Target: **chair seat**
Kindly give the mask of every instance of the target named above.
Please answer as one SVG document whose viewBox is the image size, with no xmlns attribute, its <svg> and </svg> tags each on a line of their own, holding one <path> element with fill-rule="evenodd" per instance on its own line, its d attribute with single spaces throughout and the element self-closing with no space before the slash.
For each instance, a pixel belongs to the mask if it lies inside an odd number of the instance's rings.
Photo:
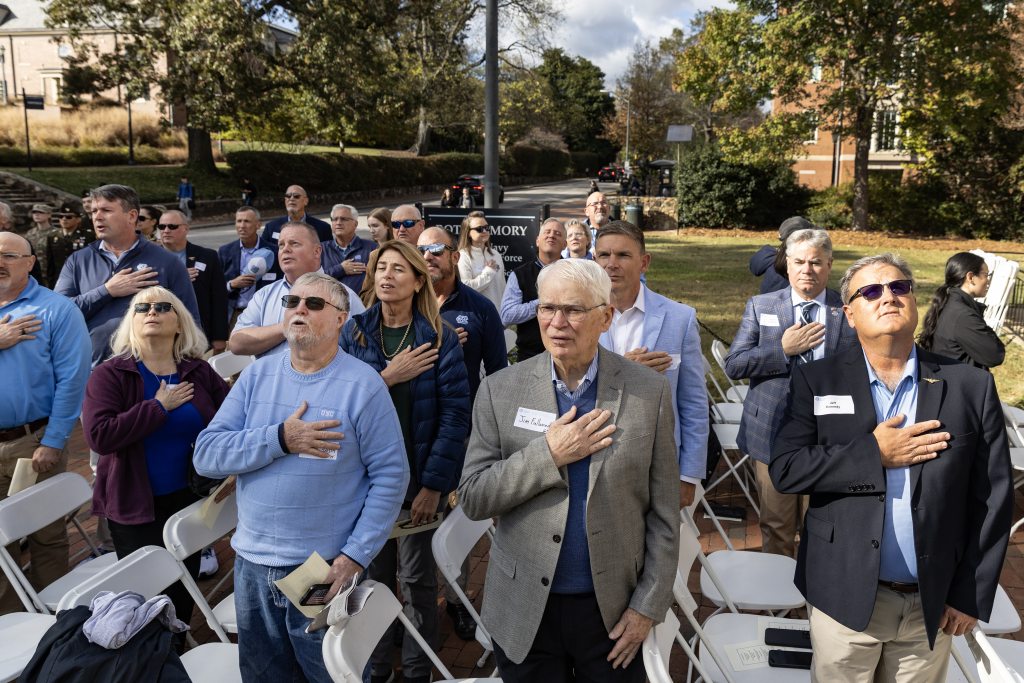
<svg viewBox="0 0 1024 683">
<path fill-rule="evenodd" d="M 749 385 L 735 385 L 726 390 L 726 396 L 727 400 L 737 403 L 742 403 L 748 394 L 749 390 Z"/>
<path fill-rule="evenodd" d="M 797 562 L 791 557 L 776 554 L 748 551 L 723 551 L 714 552 L 707 556 L 708 562 L 738 609 L 752 611 L 772 611 L 794 609 L 805 605 L 805 599 L 793 582 Z M 700 578 L 701 594 L 721 608 L 726 603 L 708 573 L 702 569 Z"/>
<path fill-rule="evenodd" d="M 743 411 L 743 403 L 716 403 L 715 407 L 724 423 L 737 425 L 741 422 Z"/>
<path fill-rule="evenodd" d="M 1020 615 L 1002 586 L 998 584 L 990 619 L 986 622 L 979 622 L 978 625 L 981 631 L 988 635 L 998 635 L 1014 633 L 1020 630 L 1022 624 Z"/>
<path fill-rule="evenodd" d="M 117 561 L 117 555 L 111 552 L 83 562 L 76 566 L 59 579 L 38 593 L 45 606 L 52 611 L 56 609 L 62 597 L 69 591 L 100 572 L 113 566 Z"/>
<path fill-rule="evenodd" d="M 754 643 L 763 643 L 763 637 L 759 628 L 760 620 L 765 618 L 758 615 L 725 613 L 711 617 L 703 626 L 708 641 L 712 643 L 726 665 L 729 665 L 729 649 L 739 644 Z M 805 683 L 810 680 L 809 671 L 794 669 L 772 668 L 765 662 L 763 666 L 749 669 L 733 670 L 728 673 L 734 683 Z M 725 679 L 707 648 L 702 643 L 699 655 L 701 664 L 705 666 L 715 683 L 725 683 Z M 774 622 L 782 621 L 788 625 L 808 628 L 810 623 L 806 620 L 769 618 Z"/>
<path fill-rule="evenodd" d="M 40 641 L 45 633 L 56 621 L 55 616 L 23 612 L 18 612 L 0 616 L 0 681 L 11 681 L 19 677 L 34 654 Z"/>
<path fill-rule="evenodd" d="M 234 644 L 220 643 L 209 643 L 190 650 L 181 656 L 182 663 L 193 683 L 241 683 L 242 679 L 239 666 L 238 646 Z"/>
<path fill-rule="evenodd" d="M 227 633 L 238 634 L 234 597 L 232 593 L 219 602 L 212 610 L 215 618 L 221 625 Z"/>
</svg>

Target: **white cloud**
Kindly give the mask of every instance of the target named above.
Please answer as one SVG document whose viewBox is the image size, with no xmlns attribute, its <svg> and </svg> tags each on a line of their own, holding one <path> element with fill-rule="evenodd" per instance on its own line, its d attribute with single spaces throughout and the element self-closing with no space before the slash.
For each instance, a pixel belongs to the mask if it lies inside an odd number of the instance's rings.
<svg viewBox="0 0 1024 683">
<path fill-rule="evenodd" d="M 638 0 L 629 3 L 622 0 L 566 0 L 562 8 L 564 19 L 552 42 L 561 47 L 569 54 L 583 56 L 598 65 L 606 73 L 606 85 L 610 88 L 614 87 L 615 81 L 624 72 L 636 41 L 647 40 L 655 41 L 670 34 L 675 27 L 688 30 L 690 22 L 697 12 L 717 6 L 730 6 L 725 0 Z"/>
</svg>

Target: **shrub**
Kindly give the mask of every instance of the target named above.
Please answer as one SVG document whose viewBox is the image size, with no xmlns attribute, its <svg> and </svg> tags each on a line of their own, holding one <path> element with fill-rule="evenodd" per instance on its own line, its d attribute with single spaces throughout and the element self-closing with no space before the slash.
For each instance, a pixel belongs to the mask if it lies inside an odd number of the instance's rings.
<svg viewBox="0 0 1024 683">
<path fill-rule="evenodd" d="M 30 141 L 33 147 L 72 147 L 77 148 L 128 147 L 127 112 L 121 107 L 105 107 L 86 110 L 62 111 L 55 117 L 41 117 L 30 115 Z M 185 132 L 162 126 L 158 117 L 147 114 L 134 114 L 133 119 L 133 138 L 136 146 L 145 145 L 161 149 L 184 148 L 186 144 Z M 17 107 L 0 107 L 0 146 L 19 146 L 24 144 L 24 124 L 22 110 Z"/>
<path fill-rule="evenodd" d="M 571 151 L 569 154 L 572 174 L 576 176 L 586 176 L 584 175 L 596 176 L 597 172 L 605 163 L 602 156 L 597 153 L 588 151 Z"/>
<path fill-rule="evenodd" d="M 852 225 L 852 184 L 845 184 L 840 186 L 827 188 L 817 192 L 811 197 L 808 204 L 807 217 L 811 222 L 825 229 L 846 229 Z"/>
<path fill-rule="evenodd" d="M 526 178 L 561 178 L 570 175 L 571 163 L 569 153 L 556 149 L 523 145 L 516 145 L 507 151 L 503 164 L 505 173 L 511 176 Z"/>
</svg>

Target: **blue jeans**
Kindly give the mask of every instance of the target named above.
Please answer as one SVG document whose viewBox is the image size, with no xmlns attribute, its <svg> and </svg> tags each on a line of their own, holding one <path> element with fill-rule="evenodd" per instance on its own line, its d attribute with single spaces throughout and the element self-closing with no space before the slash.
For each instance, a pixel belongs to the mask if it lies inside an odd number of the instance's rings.
<svg viewBox="0 0 1024 683">
<path fill-rule="evenodd" d="M 234 583 L 235 591 L 234 596 L 238 628 L 239 657 L 242 680 L 248 683 L 262 683 L 272 681 L 276 683 L 332 683 L 322 657 L 323 630 L 309 635 L 304 631 L 310 620 L 293 606 L 273 583 L 292 572 L 298 566 L 270 567 L 250 562 L 236 554 Z"/>
</svg>

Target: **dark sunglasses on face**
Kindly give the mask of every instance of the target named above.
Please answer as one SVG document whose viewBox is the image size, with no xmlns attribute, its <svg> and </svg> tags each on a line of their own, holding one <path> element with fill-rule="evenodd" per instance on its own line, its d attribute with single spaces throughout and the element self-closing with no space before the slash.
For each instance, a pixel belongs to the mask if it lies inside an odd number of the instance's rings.
<svg viewBox="0 0 1024 683">
<path fill-rule="evenodd" d="M 410 229 L 416 225 L 422 219 L 406 219 L 404 220 L 395 220 L 391 221 L 392 228 L 396 230 L 403 229 Z"/>
<path fill-rule="evenodd" d="M 154 310 L 158 313 L 166 313 L 172 311 L 172 304 L 169 302 L 152 302 L 148 303 L 136 303 L 133 308 L 135 314 L 146 314 L 150 312 L 150 310 Z"/>
<path fill-rule="evenodd" d="M 57 217 L 61 220 L 66 219 L 71 219 L 76 217 L 78 215 L 74 214 L 61 214 Z"/>
<path fill-rule="evenodd" d="M 490 226 L 480 226 L 471 228 L 471 232 L 480 232 L 490 234 Z"/>
<path fill-rule="evenodd" d="M 287 199 L 298 199 L 303 197 L 305 195 L 298 193 L 287 193 L 283 196 Z"/>
<path fill-rule="evenodd" d="M 281 299 L 282 304 L 285 309 L 293 309 L 298 307 L 301 301 L 305 301 L 306 307 L 311 311 L 320 311 L 324 309 L 325 305 L 329 305 L 342 312 L 342 309 L 320 297 L 310 296 L 312 297 L 300 297 L 296 295 L 284 295 Z"/>
<path fill-rule="evenodd" d="M 861 296 L 868 301 L 874 301 L 880 298 L 883 294 L 886 286 L 894 296 L 904 296 L 912 292 L 913 284 L 911 280 L 907 279 L 902 279 L 883 284 L 871 284 L 863 286 L 857 289 L 849 299 L 850 302 Z"/>
<path fill-rule="evenodd" d="M 170 230 L 175 230 L 184 224 L 167 224 L 161 223 L 156 226 L 157 230 L 161 231 Z"/>
<path fill-rule="evenodd" d="M 441 256 L 446 250 L 450 250 L 454 251 L 454 249 L 448 245 L 440 243 L 435 243 L 433 244 L 416 246 L 420 253 L 425 255 L 429 253 L 434 256 Z"/>
</svg>

